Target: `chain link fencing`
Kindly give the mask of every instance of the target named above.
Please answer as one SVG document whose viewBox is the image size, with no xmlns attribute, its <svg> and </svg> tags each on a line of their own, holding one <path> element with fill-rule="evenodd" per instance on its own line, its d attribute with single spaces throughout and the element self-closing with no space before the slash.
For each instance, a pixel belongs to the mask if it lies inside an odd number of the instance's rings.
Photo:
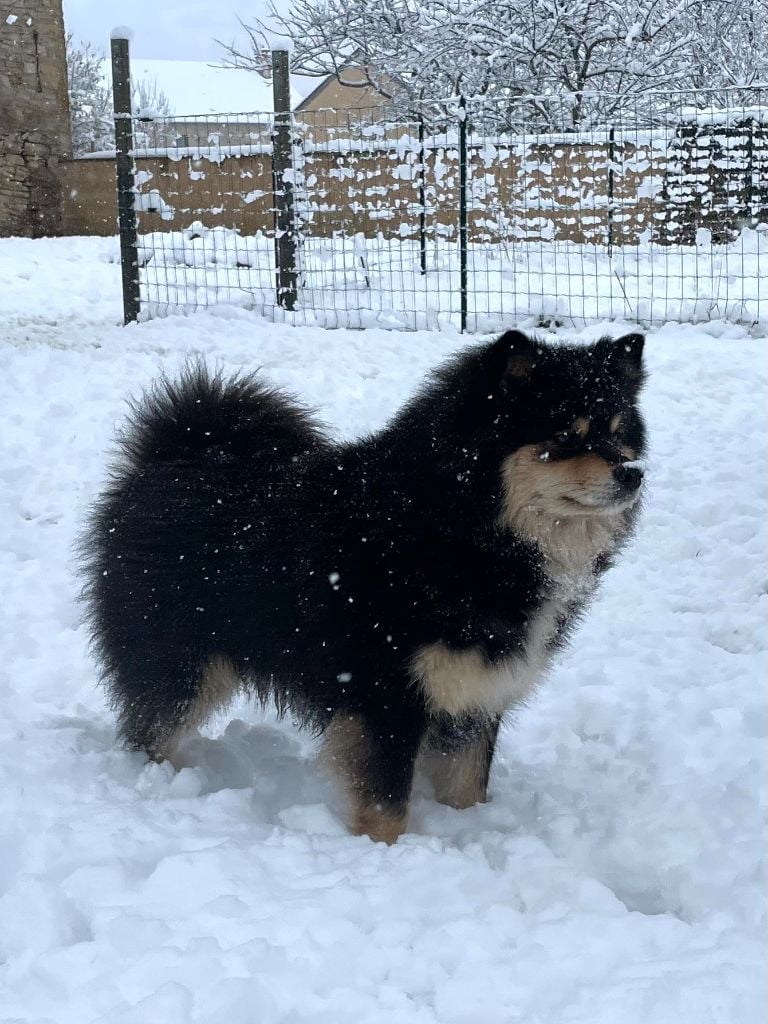
<svg viewBox="0 0 768 1024">
<path fill-rule="evenodd" d="M 768 86 L 734 90 L 652 93 L 593 106 L 599 117 L 580 108 L 576 125 L 573 97 L 526 97 L 425 103 L 419 110 L 395 117 L 380 107 L 133 121 L 133 157 L 136 169 L 132 194 L 138 218 L 138 285 L 142 318 L 234 302 L 277 320 L 331 327 L 389 326 L 407 329 L 454 327 L 470 331 L 492 331 L 511 324 L 583 323 L 615 317 L 644 324 L 725 319 L 751 325 L 768 322 Z"/>
</svg>

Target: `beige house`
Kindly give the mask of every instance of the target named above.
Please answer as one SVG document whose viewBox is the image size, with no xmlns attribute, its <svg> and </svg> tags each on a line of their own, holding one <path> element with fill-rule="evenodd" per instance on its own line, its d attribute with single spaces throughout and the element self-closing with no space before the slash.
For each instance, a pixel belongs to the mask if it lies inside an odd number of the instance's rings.
<svg viewBox="0 0 768 1024">
<path fill-rule="evenodd" d="M 344 79 L 349 85 L 343 84 L 333 75 L 327 76 L 299 102 L 295 109 L 297 113 L 309 111 L 315 112 L 325 109 L 333 109 L 341 111 L 383 107 L 387 100 L 373 88 L 365 84 L 365 71 L 361 68 L 351 67 L 344 70 Z"/>
<path fill-rule="evenodd" d="M 196 150 L 232 146 L 269 146 L 272 128 L 273 88 L 268 67 L 264 72 L 213 65 L 206 62 L 178 60 L 147 60 L 132 58 L 131 75 L 134 86 L 151 98 L 163 96 L 170 113 L 136 125 L 138 148 L 148 150 L 174 148 Z M 365 126 L 382 119 L 387 100 L 368 85 L 343 85 L 332 74 L 320 80 L 291 74 L 291 103 L 298 122 L 306 126 L 306 137 L 318 141 L 353 137 Z M 366 80 L 362 68 L 350 67 L 344 71 L 344 78 L 351 83 Z M 111 76 L 111 64 L 105 60 L 103 74 L 108 81 Z"/>
<path fill-rule="evenodd" d="M 362 83 L 345 85 L 332 74 L 326 77 L 295 106 L 296 119 L 306 126 L 307 134 L 316 141 L 324 141 L 340 136 L 350 137 L 361 131 L 365 126 L 381 120 L 386 109 L 387 99 L 370 86 L 365 84 L 365 73 L 362 68 L 350 67 L 343 71 L 344 79 L 351 83 Z"/>
</svg>

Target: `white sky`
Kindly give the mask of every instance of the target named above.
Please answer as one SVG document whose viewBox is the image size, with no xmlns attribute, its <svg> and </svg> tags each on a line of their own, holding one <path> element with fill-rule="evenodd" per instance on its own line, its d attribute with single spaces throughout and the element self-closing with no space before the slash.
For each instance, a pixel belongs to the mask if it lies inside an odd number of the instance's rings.
<svg viewBox="0 0 768 1024">
<path fill-rule="evenodd" d="M 75 39 L 89 41 L 108 54 L 110 31 L 116 26 L 129 26 L 133 31 L 132 55 L 142 58 L 205 60 L 219 61 L 223 52 L 214 39 L 230 42 L 235 38 L 244 39 L 238 20 L 238 13 L 247 23 L 252 16 L 266 13 L 269 0 L 237 0 L 233 5 L 215 0 L 124 0 L 120 4 L 114 0 L 63 0 L 66 29 L 74 34 Z M 277 0 L 276 6 L 288 6 L 288 0 Z"/>
</svg>

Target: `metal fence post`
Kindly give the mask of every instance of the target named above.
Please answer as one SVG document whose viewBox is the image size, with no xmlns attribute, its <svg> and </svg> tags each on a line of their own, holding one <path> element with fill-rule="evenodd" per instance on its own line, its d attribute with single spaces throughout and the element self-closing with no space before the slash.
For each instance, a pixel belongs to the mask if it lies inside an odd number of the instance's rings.
<svg viewBox="0 0 768 1024">
<path fill-rule="evenodd" d="M 468 234 L 467 225 L 467 114 L 465 96 L 459 98 L 458 125 L 459 155 L 459 246 L 460 268 L 460 329 L 462 333 L 466 332 L 467 324 L 468 278 L 467 257 Z"/>
<path fill-rule="evenodd" d="M 612 125 L 609 132 L 608 163 L 607 185 L 608 199 L 608 207 L 607 211 L 608 225 L 608 237 L 607 244 L 608 256 L 611 257 L 613 252 L 614 232 L 614 171 L 615 149 L 615 129 Z"/>
<path fill-rule="evenodd" d="M 424 140 L 424 116 L 420 114 L 418 122 L 419 160 L 419 235 L 420 257 L 420 273 L 425 276 L 427 270 L 426 249 L 426 159 Z"/>
<path fill-rule="evenodd" d="M 753 115 L 749 118 L 745 118 L 746 137 L 745 200 L 744 206 L 748 212 L 748 226 L 756 229 L 759 218 L 759 211 L 756 207 L 755 201 L 759 196 L 757 177 L 755 170 L 754 148 L 755 136 L 758 130 L 758 119 Z"/>
<path fill-rule="evenodd" d="M 292 148 L 292 125 L 290 91 L 289 55 L 287 50 L 272 50 L 272 63 L 274 111 L 274 127 L 272 157 L 272 175 L 275 200 L 275 246 L 277 303 L 290 311 L 294 310 L 297 301 L 296 236 Z"/>
<path fill-rule="evenodd" d="M 140 294 L 137 225 L 135 205 L 135 164 L 133 154 L 133 143 L 129 43 L 128 39 L 113 37 L 111 41 L 111 53 L 118 209 L 124 319 L 125 324 L 138 321 L 140 309 Z"/>
</svg>

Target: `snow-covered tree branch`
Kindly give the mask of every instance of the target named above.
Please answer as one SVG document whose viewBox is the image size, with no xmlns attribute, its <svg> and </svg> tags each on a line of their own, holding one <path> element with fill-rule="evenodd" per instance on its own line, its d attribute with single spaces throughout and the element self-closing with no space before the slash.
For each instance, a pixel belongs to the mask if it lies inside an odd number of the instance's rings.
<svg viewBox="0 0 768 1024">
<path fill-rule="evenodd" d="M 768 0 L 720 0 L 722 2 L 703 4 L 691 20 L 690 29 L 693 35 L 691 82 L 695 87 L 709 89 L 732 88 L 768 82 Z"/>
<path fill-rule="evenodd" d="M 246 25 L 247 45 L 226 47 L 228 62 L 241 67 L 260 67 L 276 36 L 291 45 L 293 70 L 310 76 L 332 75 L 350 87 L 366 86 L 385 99 L 397 113 L 413 113 L 426 100 L 462 95 L 494 99 L 499 110 L 506 105 L 508 115 L 543 126 L 575 128 L 605 122 L 634 96 L 656 89 L 712 87 L 746 83 L 764 73 L 768 56 L 767 0 L 293 0 L 289 7 L 273 3 L 269 18 Z M 527 94 L 560 99 L 556 126 L 551 102 L 534 99 L 525 104 L 515 99 Z M 351 79 L 348 70 L 353 65 L 364 72 Z M 563 104 L 567 109 L 567 125 L 562 124 Z"/>
<path fill-rule="evenodd" d="M 75 41 L 71 33 L 66 36 L 67 68 L 73 143 L 73 154 L 77 156 L 97 151 L 114 149 L 113 103 L 108 61 L 91 43 Z M 166 118 L 171 115 L 170 103 L 156 81 L 144 78 L 132 83 L 132 108 L 137 117 Z M 172 137 L 173 131 L 159 131 L 152 136 L 164 139 Z"/>
<path fill-rule="evenodd" d="M 104 57 L 88 42 L 75 42 L 71 32 L 66 37 L 66 56 L 72 132 L 73 154 L 77 156 L 85 153 L 114 148 L 114 136 L 111 87 L 104 73 Z"/>
</svg>

